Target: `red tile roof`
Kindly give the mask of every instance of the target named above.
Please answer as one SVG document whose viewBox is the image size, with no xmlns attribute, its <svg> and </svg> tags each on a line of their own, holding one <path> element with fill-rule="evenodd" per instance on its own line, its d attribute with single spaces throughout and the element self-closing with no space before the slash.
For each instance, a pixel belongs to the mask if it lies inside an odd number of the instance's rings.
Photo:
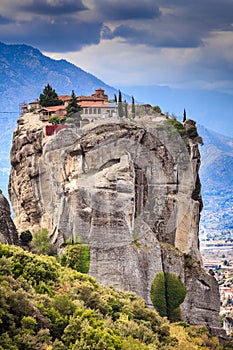
<svg viewBox="0 0 233 350">
<path fill-rule="evenodd" d="M 71 96 L 67 95 L 61 95 L 57 97 L 59 98 L 59 99 L 65 102 L 66 101 L 70 101 L 71 100 Z"/>
<path fill-rule="evenodd" d="M 83 108 L 92 108 L 105 107 L 109 107 L 109 103 L 102 101 L 90 101 L 86 100 L 88 101 L 82 101 L 78 102 L 79 106 Z"/>
<path fill-rule="evenodd" d="M 60 111 L 65 111 L 66 109 L 66 107 L 62 105 L 58 106 L 50 106 L 41 108 L 39 112 L 44 110 L 50 112 L 54 112 L 58 111 L 62 110 Z"/>
</svg>

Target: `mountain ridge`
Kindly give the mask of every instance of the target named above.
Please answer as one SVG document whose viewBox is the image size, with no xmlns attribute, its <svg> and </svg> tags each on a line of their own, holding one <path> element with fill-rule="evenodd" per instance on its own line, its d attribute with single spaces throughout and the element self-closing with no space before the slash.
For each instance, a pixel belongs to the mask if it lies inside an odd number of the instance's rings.
<svg viewBox="0 0 233 350">
<path fill-rule="evenodd" d="M 29 102 L 38 98 L 44 87 L 49 82 L 59 95 L 70 94 L 73 89 L 77 95 L 89 95 L 95 92 L 96 88 L 103 88 L 111 99 L 118 90 L 108 85 L 93 75 L 65 60 L 55 60 L 42 54 L 39 50 L 28 45 L 8 45 L 0 42 L 0 108 L 2 148 L 0 152 L 0 186 L 7 197 L 7 186 L 10 164 L 9 158 L 12 136 L 16 126 L 16 122 L 20 114 L 20 104 L 24 102 Z M 129 98 L 126 94 L 123 98 Z"/>
</svg>

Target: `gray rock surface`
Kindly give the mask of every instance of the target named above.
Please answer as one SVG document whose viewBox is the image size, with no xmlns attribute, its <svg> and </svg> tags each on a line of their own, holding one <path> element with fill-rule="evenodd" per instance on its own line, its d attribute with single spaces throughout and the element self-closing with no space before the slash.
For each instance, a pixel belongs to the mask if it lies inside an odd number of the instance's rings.
<svg viewBox="0 0 233 350">
<path fill-rule="evenodd" d="M 59 254 L 63 251 L 67 239 L 75 241 L 78 237 L 89 245 L 91 251 L 90 274 L 96 277 L 98 281 L 105 285 L 111 285 L 119 289 L 133 291 L 141 295 L 151 307 L 150 292 L 151 284 L 156 274 L 161 271 L 176 273 L 187 286 L 187 295 L 181 307 L 183 319 L 194 324 L 205 324 L 214 333 L 221 333 L 219 318 L 220 301 L 216 280 L 202 269 L 198 236 L 200 213 L 202 206 L 198 173 L 200 162 L 200 156 L 197 144 L 192 139 L 183 138 L 163 120 L 152 121 L 146 119 L 130 122 L 110 119 L 102 123 L 89 125 L 79 132 L 69 128 L 61 130 L 56 136 L 45 137 L 42 124 L 32 125 L 31 116 L 24 115 L 14 135 L 11 155 L 12 165 L 9 188 L 9 193 L 16 216 L 15 221 L 18 228 L 34 230 L 42 226 L 49 229 L 51 240 Z"/>
<path fill-rule="evenodd" d="M 13 244 L 17 245 L 18 243 L 18 236 L 16 228 L 13 221 L 12 222 L 9 204 L 7 200 L 3 195 L 1 189 L 0 191 L 0 242 L 4 244 Z"/>
</svg>

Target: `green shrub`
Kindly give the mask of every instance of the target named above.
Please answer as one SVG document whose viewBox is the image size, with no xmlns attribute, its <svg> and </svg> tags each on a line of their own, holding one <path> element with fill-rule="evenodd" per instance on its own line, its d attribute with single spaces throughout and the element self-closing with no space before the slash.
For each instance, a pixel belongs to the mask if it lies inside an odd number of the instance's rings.
<svg viewBox="0 0 233 350">
<path fill-rule="evenodd" d="M 160 317 L 157 312 L 146 307 L 145 302 L 134 293 L 117 291 L 110 287 L 105 287 L 98 284 L 94 278 L 71 269 L 61 266 L 54 257 L 42 256 L 35 255 L 15 246 L 0 245 L 0 274 L 1 278 L 0 289 L 0 350 L 63 350 L 74 349 L 99 350 L 146 349 L 151 350 L 194 349 L 193 344 L 200 344 L 194 348 L 201 349 L 201 340 L 205 349 L 222 349 L 218 345 L 218 340 L 208 335 L 206 328 L 202 327 L 192 327 L 175 324 L 171 325 L 168 320 Z M 166 280 L 174 287 L 176 286 L 176 278 L 172 276 Z M 173 315 L 178 311 L 174 308 Z M 172 302 L 172 307 L 176 306 Z"/>
<path fill-rule="evenodd" d="M 166 298 L 165 279 L 165 275 L 163 272 L 159 272 L 155 277 L 152 283 L 150 292 L 151 300 L 154 306 L 154 307 L 162 317 L 168 316 L 167 315 L 167 302 Z"/>
<path fill-rule="evenodd" d="M 183 125 L 183 124 L 178 121 L 175 119 L 168 119 L 164 122 L 170 127 L 173 128 L 178 131 L 178 132 L 181 136 L 185 136 L 187 134 L 186 130 Z"/>
<path fill-rule="evenodd" d="M 57 125 L 63 123 L 65 120 L 65 118 L 60 117 L 62 116 L 57 115 L 53 115 L 53 116 L 49 118 L 48 122 L 52 124 L 53 125 Z"/>
<path fill-rule="evenodd" d="M 161 108 L 157 105 L 152 107 L 152 111 L 157 113 L 161 114 L 162 112 Z"/>
<path fill-rule="evenodd" d="M 30 231 L 28 230 L 24 231 L 20 234 L 20 240 L 22 244 L 23 245 L 27 245 L 31 242 L 33 237 Z"/>
<path fill-rule="evenodd" d="M 159 272 L 155 277 L 152 283 L 150 293 L 152 302 L 155 308 L 161 316 L 167 316 L 169 320 L 173 321 L 173 322 L 181 320 L 181 313 L 179 307 L 180 304 L 184 301 L 186 293 L 186 288 L 184 284 L 177 275 L 171 273 L 167 273 Z"/>
<path fill-rule="evenodd" d="M 61 265 L 69 267 L 79 272 L 84 273 L 88 273 L 90 265 L 90 250 L 87 244 L 74 244 L 72 245 L 68 245 L 65 252 L 61 257 Z"/>
<path fill-rule="evenodd" d="M 31 242 L 31 246 L 33 250 L 34 253 L 46 255 L 52 255 L 53 253 L 52 247 L 51 246 L 49 237 L 48 230 L 44 228 L 43 228 L 38 231 L 34 233 L 33 238 Z"/>
<path fill-rule="evenodd" d="M 191 126 L 187 129 L 187 133 L 190 138 L 192 139 L 197 137 L 198 135 L 198 133 L 196 128 L 193 124 L 193 126 Z"/>
</svg>

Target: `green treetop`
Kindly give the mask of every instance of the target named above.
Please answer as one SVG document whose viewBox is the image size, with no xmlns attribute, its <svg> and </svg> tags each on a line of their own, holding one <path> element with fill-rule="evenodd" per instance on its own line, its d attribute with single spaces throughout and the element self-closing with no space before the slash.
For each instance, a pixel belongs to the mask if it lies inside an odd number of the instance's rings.
<svg viewBox="0 0 233 350">
<path fill-rule="evenodd" d="M 183 122 L 187 121 L 186 120 L 186 110 L 184 108 L 183 117 Z"/>
<path fill-rule="evenodd" d="M 135 100 L 133 96 L 132 97 L 132 117 L 135 118 Z"/>
<path fill-rule="evenodd" d="M 42 107 L 54 106 L 58 106 L 63 104 L 64 103 L 60 100 L 59 99 L 57 94 L 55 90 L 48 84 L 44 87 L 43 93 L 41 95 L 40 93 L 39 102 Z"/>
<path fill-rule="evenodd" d="M 120 90 L 119 89 L 118 104 L 118 113 L 119 117 L 123 117 L 124 115 L 124 113 L 122 101 L 122 95 Z"/>
<path fill-rule="evenodd" d="M 73 114 L 81 111 L 83 109 L 78 105 L 77 100 L 77 98 L 74 92 L 74 90 L 72 90 L 71 99 L 68 104 L 68 105 L 66 109 L 66 116 L 70 118 Z"/>
</svg>

